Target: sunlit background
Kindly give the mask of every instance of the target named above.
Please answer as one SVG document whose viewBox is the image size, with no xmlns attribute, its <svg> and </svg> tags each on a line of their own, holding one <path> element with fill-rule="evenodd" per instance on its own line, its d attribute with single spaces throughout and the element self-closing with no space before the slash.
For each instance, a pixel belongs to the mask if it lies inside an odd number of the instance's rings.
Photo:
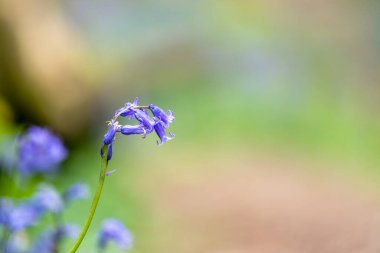
<svg viewBox="0 0 380 253">
<path fill-rule="evenodd" d="M 152 135 L 146 138 L 119 136 L 114 146 L 114 155 L 109 167 L 118 170 L 107 179 L 101 201 L 88 235 L 78 253 L 95 252 L 96 231 L 104 217 L 120 217 L 135 235 L 135 247 L 128 252 L 229 253 L 258 252 L 262 253 L 283 252 L 317 253 L 380 252 L 380 70 L 380 1 L 333 0 L 311 1 L 289 0 L 278 1 L 220 0 L 167 1 L 85 0 L 52 1 L 32 0 L 2 0 L 0 6 L 0 138 L 2 143 L 29 125 L 47 125 L 63 137 L 71 152 L 58 177 L 48 179 L 60 189 L 79 181 L 89 183 L 93 192 L 97 184 L 100 162 L 99 152 L 106 125 L 115 110 L 139 96 L 141 105 L 153 103 L 174 111 L 176 118 L 170 129 L 177 137 L 159 148 L 155 144 L 157 137 Z M 64 219 L 83 224 L 90 205 L 90 199 L 85 202 L 76 203 L 67 210 Z M 66 241 L 65 248 L 69 249 L 73 241 Z M 115 247 L 111 247 L 108 252 L 121 252 Z"/>
</svg>

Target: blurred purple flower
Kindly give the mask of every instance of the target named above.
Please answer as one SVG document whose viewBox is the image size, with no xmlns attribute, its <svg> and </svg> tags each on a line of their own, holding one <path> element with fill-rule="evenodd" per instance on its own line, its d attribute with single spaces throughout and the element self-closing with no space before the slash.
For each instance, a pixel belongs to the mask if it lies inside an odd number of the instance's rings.
<svg viewBox="0 0 380 253">
<path fill-rule="evenodd" d="M 8 230 L 12 232 L 23 230 L 31 226 L 35 225 L 41 216 L 42 212 L 38 210 L 35 206 L 34 202 L 29 199 L 22 202 L 17 205 L 15 205 L 12 201 L 8 199 L 2 198 L 0 201 L 0 225 L 4 227 Z"/>
<path fill-rule="evenodd" d="M 59 227 L 57 231 L 57 236 L 60 238 L 64 237 L 75 238 L 79 235 L 80 229 L 76 224 L 64 224 Z"/>
<path fill-rule="evenodd" d="M 54 235 L 54 231 L 53 229 L 49 227 L 43 231 L 42 232 L 35 241 L 31 248 L 30 253 L 50 253 L 55 252 L 56 245 L 55 244 Z"/>
<path fill-rule="evenodd" d="M 100 231 L 98 239 L 98 246 L 101 250 L 102 249 L 106 248 L 108 242 L 112 241 L 116 243 L 120 248 L 124 249 L 128 249 L 132 247 L 133 241 L 133 237 L 129 230 L 125 228 L 125 227 L 119 220 L 113 219 L 108 219 L 103 222 L 101 229 L 100 230 Z"/>
<path fill-rule="evenodd" d="M 30 253 L 51 253 L 56 252 L 58 251 L 59 243 L 66 237 L 74 238 L 78 236 L 79 232 L 79 227 L 75 225 L 71 224 L 64 224 L 55 229 L 51 227 L 46 228 L 39 236 L 32 247 Z"/>
<path fill-rule="evenodd" d="M 84 199 L 88 197 L 89 193 L 89 191 L 88 186 L 82 183 L 78 183 L 73 185 L 72 185 L 64 192 L 63 196 L 63 200 L 66 202 L 70 202 L 74 200 L 80 199 Z"/>
<path fill-rule="evenodd" d="M 22 202 L 13 208 L 11 212 L 9 214 L 6 221 L 6 225 L 7 229 L 13 232 L 23 230 L 31 226 L 35 225 L 41 216 L 41 212 L 37 210 L 36 209 L 34 205 L 29 201 L 27 201 L 29 200 Z"/>
<path fill-rule="evenodd" d="M 14 208 L 13 202 L 9 199 L 5 198 L 1 198 L 0 201 L 0 226 L 7 227 L 8 227 L 10 215 L 12 211 Z"/>
<path fill-rule="evenodd" d="M 53 187 L 46 184 L 41 184 L 38 189 L 36 194 L 32 197 L 30 201 L 32 202 L 36 210 L 42 213 L 47 211 L 55 213 L 58 213 L 62 211 L 64 207 L 64 203 L 60 195 Z"/>
<path fill-rule="evenodd" d="M 18 145 L 18 163 L 20 171 L 23 175 L 29 175 L 37 172 L 40 173 L 46 173 L 53 172 L 57 169 L 59 164 L 65 159 L 67 155 L 67 151 L 62 142 L 60 138 L 53 134 L 49 129 L 41 127 L 33 126 L 28 128 L 25 134 L 20 137 Z"/>
<path fill-rule="evenodd" d="M 58 213 L 62 211 L 64 206 L 60 195 L 56 192 L 54 188 L 45 184 L 41 184 L 36 193 L 30 198 L 23 201 L 16 205 L 13 204 L 11 200 L 4 198 L 0 200 L 0 224 L 12 232 L 20 231 L 25 229 L 36 224 L 43 214 L 47 212 Z"/>
</svg>

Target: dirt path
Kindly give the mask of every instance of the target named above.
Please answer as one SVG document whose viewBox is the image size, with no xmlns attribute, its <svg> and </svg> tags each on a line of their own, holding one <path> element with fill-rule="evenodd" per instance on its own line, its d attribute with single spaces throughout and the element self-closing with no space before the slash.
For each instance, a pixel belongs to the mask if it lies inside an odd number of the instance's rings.
<svg viewBox="0 0 380 253">
<path fill-rule="evenodd" d="M 157 247 L 164 252 L 187 253 L 243 253 L 248 252 L 271 253 L 351 253 L 371 253 L 380 252 L 380 198 L 366 184 L 362 179 L 356 179 L 340 169 L 314 168 L 322 165 L 312 165 L 306 166 L 304 162 L 288 159 L 258 159 L 247 155 L 231 154 L 218 159 L 200 158 L 193 160 L 190 167 L 179 170 L 173 167 L 155 174 L 149 184 L 154 198 L 154 211 L 157 221 L 155 234 Z"/>
</svg>

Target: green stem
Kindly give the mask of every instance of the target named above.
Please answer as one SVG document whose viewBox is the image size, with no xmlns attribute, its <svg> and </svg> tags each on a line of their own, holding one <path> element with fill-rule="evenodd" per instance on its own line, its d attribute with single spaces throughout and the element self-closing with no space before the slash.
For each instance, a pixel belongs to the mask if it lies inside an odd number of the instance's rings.
<svg viewBox="0 0 380 253">
<path fill-rule="evenodd" d="M 80 234 L 79 237 L 74 245 L 71 250 L 70 253 L 75 253 L 79 247 L 85 236 L 89 228 L 97 207 L 101 194 L 105 179 L 107 170 L 108 162 L 107 158 L 108 154 L 108 145 L 105 145 L 102 147 L 103 153 L 101 170 L 100 174 L 98 187 L 94 197 L 92 203 L 89 214 Z"/>
</svg>

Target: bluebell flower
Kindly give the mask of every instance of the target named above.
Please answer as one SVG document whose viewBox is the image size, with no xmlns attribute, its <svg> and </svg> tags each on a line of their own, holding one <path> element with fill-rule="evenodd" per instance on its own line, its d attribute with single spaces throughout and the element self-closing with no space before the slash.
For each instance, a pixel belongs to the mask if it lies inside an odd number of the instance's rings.
<svg viewBox="0 0 380 253">
<path fill-rule="evenodd" d="M 112 154 L 112 145 L 116 135 L 119 132 L 124 135 L 131 135 L 138 134 L 144 137 L 148 134 L 155 130 L 160 139 L 161 144 L 166 142 L 174 137 L 174 134 L 169 133 L 170 136 L 167 136 L 165 130 L 174 120 L 175 118 L 172 111 L 170 109 L 166 114 L 162 109 L 157 106 L 152 104 L 149 106 L 141 106 L 137 105 L 138 99 L 137 97 L 133 103 L 126 103 L 125 106 L 117 110 L 114 114 L 114 116 L 108 125 L 109 126 L 107 132 L 104 136 L 103 143 L 100 153 L 103 158 L 104 154 L 104 148 L 107 147 L 108 151 L 107 161 L 111 160 Z M 138 125 L 119 125 L 117 120 L 119 116 L 134 116 L 139 123 Z M 146 109 L 150 110 L 153 116 L 152 118 Z"/>
<path fill-rule="evenodd" d="M 53 187 L 46 184 L 41 184 L 38 189 L 37 192 L 30 201 L 31 201 L 34 206 L 36 210 L 42 213 L 47 211 L 55 213 L 58 213 L 62 211 L 64 206 L 64 203 L 60 195 Z"/>
<path fill-rule="evenodd" d="M 165 131 L 163 124 L 162 125 L 161 121 L 159 121 L 154 125 L 154 129 L 156 133 L 160 139 L 160 144 L 157 140 L 157 145 L 161 145 L 166 142 L 174 138 L 174 135 L 172 133 L 168 133 L 170 134 L 170 137 L 168 137 Z"/>
<path fill-rule="evenodd" d="M 115 117 L 120 116 L 124 117 L 134 115 L 135 109 L 135 108 L 138 104 L 138 98 L 136 97 L 132 103 L 129 102 L 125 104 L 125 106 L 115 111 L 114 116 Z"/>
<path fill-rule="evenodd" d="M 62 142 L 60 138 L 53 134 L 49 129 L 35 126 L 32 126 L 20 137 L 18 145 L 18 163 L 20 171 L 23 175 L 29 175 L 35 173 L 46 173 L 53 172 L 57 169 L 59 164 L 65 159 L 67 155 L 67 151 Z"/>
<path fill-rule="evenodd" d="M 133 126 L 129 125 L 125 125 L 121 127 L 120 132 L 125 135 L 130 135 L 137 134 L 144 135 L 144 136 L 148 133 L 147 129 L 146 129 L 141 125 L 137 125 Z"/>
<path fill-rule="evenodd" d="M 150 103 L 149 108 L 154 116 L 160 120 L 165 128 L 168 128 L 170 124 L 174 121 L 175 118 L 173 113 L 170 109 L 167 114 L 160 108 L 157 106 L 153 104 L 151 104 Z"/>
<path fill-rule="evenodd" d="M 117 121 L 112 121 L 109 123 L 109 127 L 107 132 L 104 136 L 104 144 L 107 145 L 111 144 L 114 140 L 116 132 L 118 131 L 120 127 L 119 126 Z"/>
<path fill-rule="evenodd" d="M 155 122 L 149 115 L 145 110 L 136 110 L 135 114 L 134 114 L 136 119 L 140 122 L 140 124 L 144 126 L 144 127 L 147 131 L 151 131 L 152 130 L 154 125 L 155 125 Z"/>
<path fill-rule="evenodd" d="M 78 184 L 71 185 L 63 194 L 63 200 L 66 202 L 70 202 L 74 200 L 87 198 L 89 194 L 89 190 L 87 185 L 82 183 L 76 183 Z"/>
<path fill-rule="evenodd" d="M 98 238 L 98 246 L 100 249 L 104 249 L 110 241 L 112 241 L 121 248 L 124 249 L 128 249 L 132 247 L 133 241 L 133 237 L 129 230 L 118 220 L 114 219 L 108 219 L 103 222 Z"/>
</svg>

